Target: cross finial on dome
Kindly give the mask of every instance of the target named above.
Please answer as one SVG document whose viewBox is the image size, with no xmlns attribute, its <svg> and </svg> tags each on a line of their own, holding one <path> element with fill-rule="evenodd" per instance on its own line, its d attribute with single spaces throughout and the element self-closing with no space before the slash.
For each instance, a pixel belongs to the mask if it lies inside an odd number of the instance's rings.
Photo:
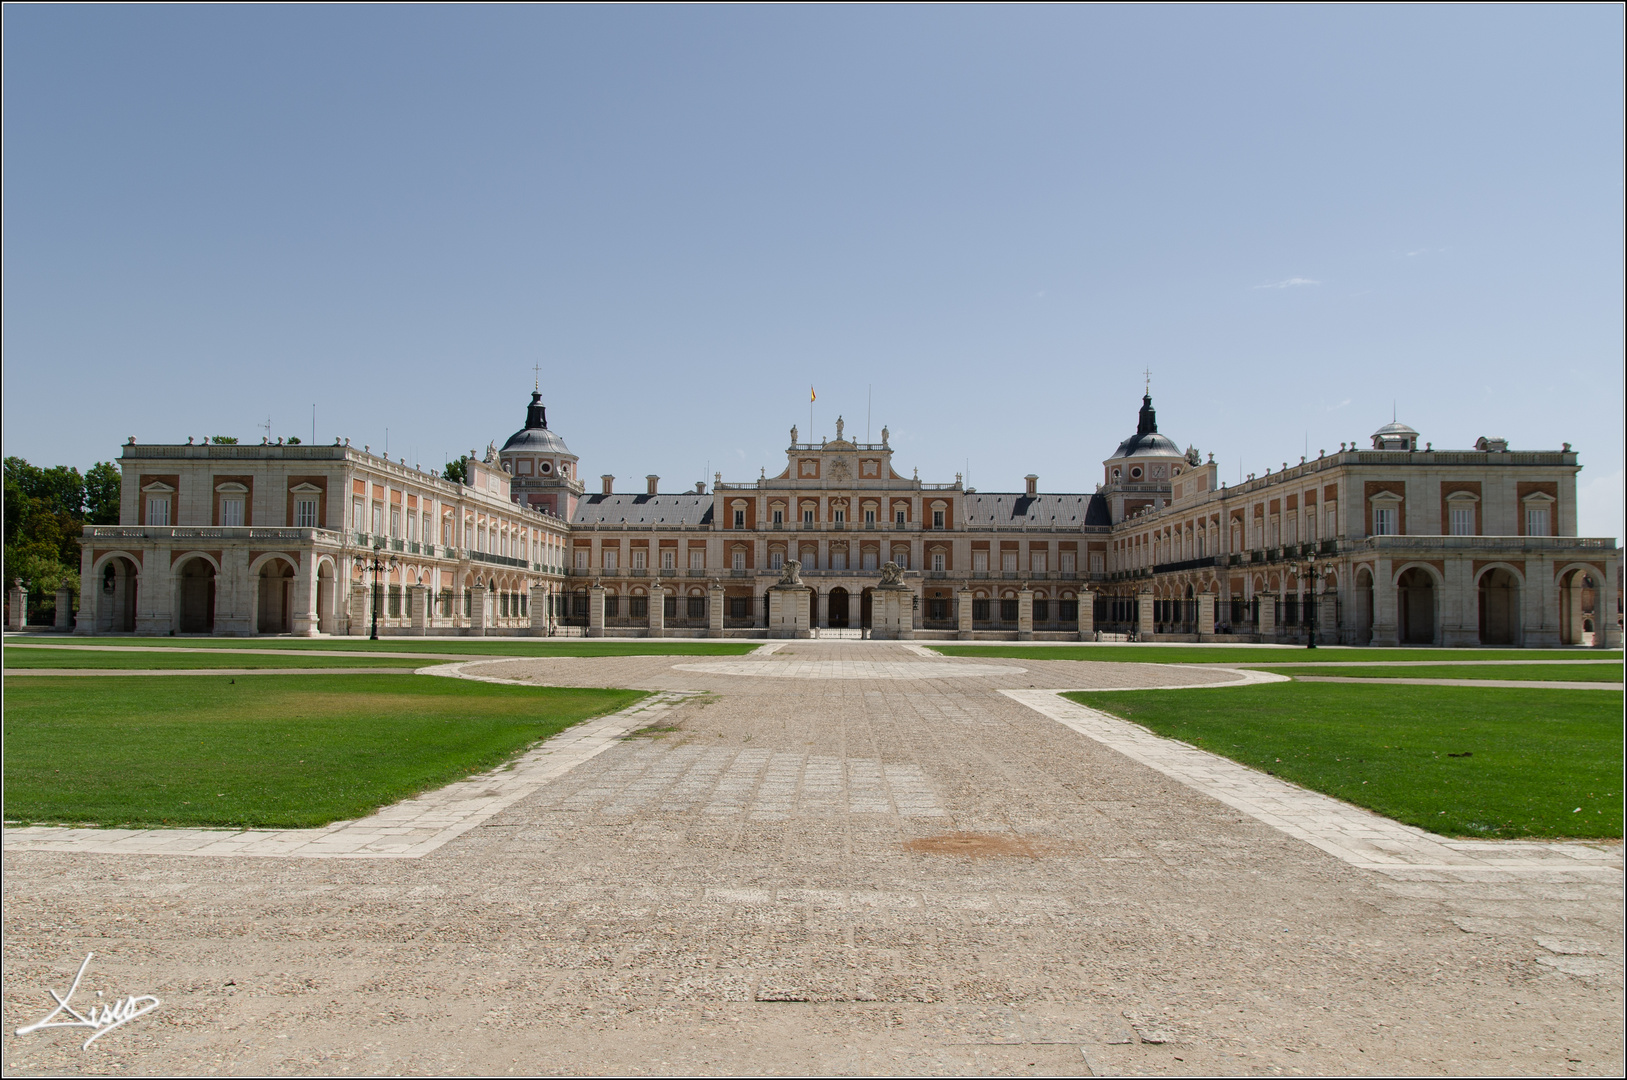
<svg viewBox="0 0 1627 1080">
<path fill-rule="evenodd" d="M 534 364 L 534 390 L 540 391 L 540 364 Z"/>
<path fill-rule="evenodd" d="M 1145 393 L 1150 394 L 1150 368 L 1144 369 L 1145 387 Z"/>
</svg>

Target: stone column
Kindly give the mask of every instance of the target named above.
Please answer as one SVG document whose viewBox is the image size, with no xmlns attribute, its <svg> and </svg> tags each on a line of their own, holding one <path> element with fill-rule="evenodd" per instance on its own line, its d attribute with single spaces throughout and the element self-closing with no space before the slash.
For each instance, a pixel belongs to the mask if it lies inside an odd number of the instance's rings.
<svg viewBox="0 0 1627 1080">
<path fill-rule="evenodd" d="M 177 629 L 174 611 L 173 553 L 168 547 L 144 546 L 141 552 L 141 575 L 137 598 L 135 633 L 141 636 L 165 636 Z"/>
<path fill-rule="evenodd" d="M 1479 644 L 1478 616 L 1478 589 L 1472 573 L 1472 562 L 1466 558 L 1450 558 L 1444 561 L 1444 583 L 1439 592 L 1440 625 L 1439 640 L 1444 647 L 1471 646 Z"/>
<path fill-rule="evenodd" d="M 27 590 L 23 588 L 19 582 L 14 582 L 7 594 L 7 629 L 13 631 L 21 631 L 26 626 L 27 598 Z"/>
<path fill-rule="evenodd" d="M 290 619 L 291 633 L 295 636 L 316 636 L 318 629 L 316 556 L 314 550 L 301 553 L 300 564 L 293 583 Z"/>
<path fill-rule="evenodd" d="M 589 588 L 589 604 L 587 637 L 600 638 L 605 637 L 604 608 L 604 597 L 605 591 L 602 585 L 596 582 Z"/>
<path fill-rule="evenodd" d="M 664 600 L 666 591 L 658 579 L 652 584 L 648 601 L 648 637 L 653 638 L 660 638 L 664 636 Z"/>
<path fill-rule="evenodd" d="M 1151 587 L 1143 587 L 1138 596 L 1137 603 L 1137 640 L 1151 640 L 1155 635 L 1155 620 L 1154 595 Z"/>
<path fill-rule="evenodd" d="M 1521 644 L 1525 647 L 1554 647 L 1560 644 L 1559 623 L 1560 608 L 1558 584 L 1555 579 L 1554 559 L 1545 551 L 1528 554 L 1525 564 L 1526 585 L 1521 599 L 1523 631 Z M 1580 587 L 1577 588 L 1574 605 L 1579 612 L 1581 606 Z M 1603 575 L 1594 574 L 1596 580 Z M 1581 640 L 1579 632 L 1576 642 Z"/>
<path fill-rule="evenodd" d="M 530 626 L 530 636 L 546 636 L 549 628 L 551 595 L 546 585 L 532 585 L 529 590 Z"/>
<path fill-rule="evenodd" d="M 1198 633 L 1201 639 L 1212 639 L 1215 632 L 1215 595 L 1210 593 L 1201 593 L 1196 596 L 1198 623 Z"/>
<path fill-rule="evenodd" d="M 1262 642 L 1268 641 L 1276 637 L 1276 603 L 1278 598 L 1275 593 L 1267 592 L 1256 593 L 1258 604 L 1258 613 L 1257 632 Z"/>
<path fill-rule="evenodd" d="M 429 615 L 430 593 L 426 586 L 420 583 L 408 587 L 407 591 L 411 612 L 411 634 L 415 636 L 426 636 L 429 628 Z"/>
<path fill-rule="evenodd" d="M 96 633 L 99 628 L 97 624 L 103 620 L 99 618 L 101 608 L 98 603 L 100 584 L 93 572 L 93 552 L 91 547 L 87 545 L 81 548 L 80 618 L 76 622 L 74 632 L 81 635 Z"/>
<path fill-rule="evenodd" d="M 250 636 L 258 633 L 256 614 L 259 579 L 249 569 L 249 553 L 246 548 L 227 546 L 221 552 L 221 565 L 216 577 L 215 590 L 214 636 Z"/>
<path fill-rule="evenodd" d="M 370 595 L 371 591 L 364 583 L 353 582 L 350 589 L 348 631 L 351 636 L 366 636 L 369 632 L 370 621 L 369 616 Z"/>
<path fill-rule="evenodd" d="M 958 608 L 957 612 L 958 620 L 958 638 L 962 640 L 970 640 L 973 635 L 973 593 L 967 589 L 962 589 L 958 594 Z"/>
<path fill-rule="evenodd" d="M 710 584 L 708 593 L 709 611 L 709 636 L 717 638 L 724 637 L 724 589 L 719 582 L 714 581 Z"/>
<path fill-rule="evenodd" d="M 63 632 L 70 632 L 73 626 L 73 613 L 72 608 L 73 592 L 68 586 L 64 585 L 56 590 L 55 630 Z"/>
<path fill-rule="evenodd" d="M 1033 640 L 1033 591 L 1026 587 L 1018 591 L 1018 640 L 1023 641 Z"/>
<path fill-rule="evenodd" d="M 1094 640 L 1095 635 L 1094 620 L 1094 611 L 1095 593 L 1090 590 L 1082 590 L 1077 594 L 1078 612 L 1078 636 L 1081 641 Z"/>
<path fill-rule="evenodd" d="M 1606 568 L 1596 592 L 1595 611 L 1595 648 L 1620 648 L 1622 634 L 1617 625 L 1617 589 L 1618 561 L 1613 559 L 1606 559 Z"/>
<path fill-rule="evenodd" d="M 1393 562 L 1388 558 L 1381 558 L 1376 561 L 1373 572 L 1373 597 L 1372 646 L 1399 646 L 1398 590 L 1394 580 Z"/>
</svg>

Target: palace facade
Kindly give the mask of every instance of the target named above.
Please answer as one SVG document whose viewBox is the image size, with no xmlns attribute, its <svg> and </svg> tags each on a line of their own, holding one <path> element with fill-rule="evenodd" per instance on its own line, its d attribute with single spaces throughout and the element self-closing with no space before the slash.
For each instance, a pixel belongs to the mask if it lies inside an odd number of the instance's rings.
<svg viewBox="0 0 1627 1080">
<path fill-rule="evenodd" d="M 610 475 L 589 495 L 572 454 L 533 393 L 522 430 L 467 462 L 459 482 L 349 446 L 170 444 L 123 446 L 121 525 L 84 528 L 79 634 L 535 634 L 761 636 L 768 633 L 774 587 L 806 590 L 807 630 L 872 627 L 885 564 L 910 592 L 902 622 L 890 615 L 889 634 L 921 638 L 1075 640 L 1122 633 L 1146 640 L 1245 641 L 1465 645 L 1619 644 L 1618 559 L 1614 539 L 1576 536 L 1576 452 L 1511 450 L 1503 440 L 1481 438 L 1473 449 L 1437 451 L 1405 424 L 1385 424 L 1366 447 L 1345 446 L 1229 487 L 1214 462 L 1160 434 L 1150 396 L 1143 398 L 1136 429 L 1102 463 L 1101 482 L 1089 493 L 1045 493 L 1032 473 L 1021 491 L 993 493 L 898 473 L 885 427 L 879 444 L 849 440 L 838 418 L 834 439 L 802 440 L 795 426 L 777 475 L 665 494 L 651 474 L 642 493 L 616 492 Z"/>
</svg>

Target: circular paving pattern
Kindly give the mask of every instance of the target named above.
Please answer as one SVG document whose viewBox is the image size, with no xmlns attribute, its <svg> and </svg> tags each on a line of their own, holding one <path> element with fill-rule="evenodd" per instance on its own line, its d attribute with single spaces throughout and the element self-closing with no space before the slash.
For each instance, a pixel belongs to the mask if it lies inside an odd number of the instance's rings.
<svg viewBox="0 0 1627 1080">
<path fill-rule="evenodd" d="M 849 660 L 758 660 L 742 659 L 709 661 L 673 665 L 674 670 L 730 675 L 801 679 L 827 679 L 908 680 L 1022 675 L 1027 670 L 1022 667 L 971 662 L 967 663 Z"/>
</svg>

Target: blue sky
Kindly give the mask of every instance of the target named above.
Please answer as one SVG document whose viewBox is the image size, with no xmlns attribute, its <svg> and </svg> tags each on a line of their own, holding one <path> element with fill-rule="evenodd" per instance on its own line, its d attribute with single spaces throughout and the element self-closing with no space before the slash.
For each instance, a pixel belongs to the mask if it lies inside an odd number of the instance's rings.
<svg viewBox="0 0 1627 1080">
<path fill-rule="evenodd" d="M 552 425 L 581 457 L 584 475 L 617 474 L 622 491 L 659 472 L 666 490 L 780 467 L 790 425 L 808 426 L 808 384 L 818 387 L 815 431 L 829 435 L 840 412 L 853 432 L 889 424 L 900 471 L 1009 491 L 1037 471 L 1044 491 L 1091 491 L 1103 459 L 1132 428 L 1148 368 L 1163 432 L 1246 474 L 1366 436 L 1397 412 L 1440 448 L 1465 448 L 1484 433 L 1528 449 L 1573 443 L 1581 455 L 1582 533 L 1621 536 L 1623 472 L 1623 17 L 1621 7 L 702 8 L 12 7 L 4 8 L 4 453 L 85 467 L 122 443 L 217 434 L 311 437 L 347 436 L 429 468 L 518 428 L 537 364 Z"/>
</svg>

